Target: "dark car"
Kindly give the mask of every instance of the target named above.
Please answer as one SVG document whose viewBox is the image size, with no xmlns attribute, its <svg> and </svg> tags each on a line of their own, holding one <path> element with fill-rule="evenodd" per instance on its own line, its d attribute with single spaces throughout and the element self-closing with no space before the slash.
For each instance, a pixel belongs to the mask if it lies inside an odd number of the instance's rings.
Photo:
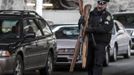
<svg viewBox="0 0 134 75">
<path fill-rule="evenodd" d="M 24 71 L 27 70 L 39 70 L 41 75 L 51 75 L 51 73 L 53 69 L 53 64 L 55 63 L 57 54 L 56 50 L 57 48 L 55 38 L 55 36 L 49 27 L 49 26 L 46 21 L 35 12 L 34 11 L 12 10 L 4 10 L 0 11 L 0 51 L 0 69 L 2 74 L 12 73 L 14 75 L 23 75 Z"/>
</svg>

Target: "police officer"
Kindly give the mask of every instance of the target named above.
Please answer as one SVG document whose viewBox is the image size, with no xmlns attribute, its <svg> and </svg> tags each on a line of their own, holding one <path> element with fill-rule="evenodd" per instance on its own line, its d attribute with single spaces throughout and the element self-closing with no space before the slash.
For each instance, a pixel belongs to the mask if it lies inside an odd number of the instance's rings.
<svg viewBox="0 0 134 75">
<path fill-rule="evenodd" d="M 103 64 L 105 57 L 105 47 L 109 44 L 111 37 L 111 31 L 113 26 L 113 22 L 111 14 L 106 10 L 107 5 L 109 1 L 110 0 L 98 0 L 97 2 L 97 6 L 95 7 L 93 11 L 90 12 L 89 25 L 89 26 L 86 30 L 89 37 L 89 43 L 88 54 L 87 58 L 88 62 L 87 60 L 88 75 L 102 75 L 103 70 L 102 67 L 103 69 Z"/>
</svg>

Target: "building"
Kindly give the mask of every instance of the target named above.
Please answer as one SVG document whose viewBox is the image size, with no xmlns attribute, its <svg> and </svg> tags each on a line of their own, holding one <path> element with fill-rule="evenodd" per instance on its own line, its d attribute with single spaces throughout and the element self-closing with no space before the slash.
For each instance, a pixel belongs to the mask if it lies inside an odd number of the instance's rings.
<svg viewBox="0 0 134 75">
<path fill-rule="evenodd" d="M 25 1 L 23 0 L 0 0 L 0 9 L 3 10 L 22 10 L 26 9 Z"/>
</svg>

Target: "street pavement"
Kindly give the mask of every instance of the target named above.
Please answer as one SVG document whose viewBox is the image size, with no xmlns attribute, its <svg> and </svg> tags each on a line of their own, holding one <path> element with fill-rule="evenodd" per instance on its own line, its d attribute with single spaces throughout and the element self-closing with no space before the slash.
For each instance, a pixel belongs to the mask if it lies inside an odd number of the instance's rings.
<svg viewBox="0 0 134 75">
<path fill-rule="evenodd" d="M 104 70 L 103 75 L 134 75 L 134 56 L 133 56 L 129 59 L 125 59 L 122 57 L 118 57 L 118 61 L 114 62 L 110 62 L 109 66 L 108 67 L 104 67 Z M 87 75 L 87 72 L 86 71 L 79 68 L 76 68 L 74 72 L 71 73 L 69 72 L 68 71 L 69 68 L 66 68 L 66 66 L 62 67 L 61 66 L 57 66 L 57 67 L 53 74 L 51 75 Z M 26 74 L 24 75 L 39 75 L 39 72 L 30 72 Z"/>
</svg>

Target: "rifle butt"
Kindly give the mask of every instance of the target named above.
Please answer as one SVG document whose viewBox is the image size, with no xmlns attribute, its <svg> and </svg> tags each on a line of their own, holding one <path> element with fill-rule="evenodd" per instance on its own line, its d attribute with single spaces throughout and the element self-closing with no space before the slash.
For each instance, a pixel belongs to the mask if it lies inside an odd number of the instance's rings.
<svg viewBox="0 0 134 75">
<path fill-rule="evenodd" d="M 83 42 L 83 48 L 82 52 L 83 50 L 82 55 L 82 68 L 85 68 L 86 66 L 87 60 L 87 56 L 88 44 L 88 36 L 85 36 L 85 38 Z"/>
<path fill-rule="evenodd" d="M 74 70 L 75 65 L 77 58 L 79 54 L 80 46 L 80 38 L 78 36 L 78 40 L 77 40 L 74 52 L 73 58 L 71 63 L 69 72 L 73 72 Z"/>
</svg>

